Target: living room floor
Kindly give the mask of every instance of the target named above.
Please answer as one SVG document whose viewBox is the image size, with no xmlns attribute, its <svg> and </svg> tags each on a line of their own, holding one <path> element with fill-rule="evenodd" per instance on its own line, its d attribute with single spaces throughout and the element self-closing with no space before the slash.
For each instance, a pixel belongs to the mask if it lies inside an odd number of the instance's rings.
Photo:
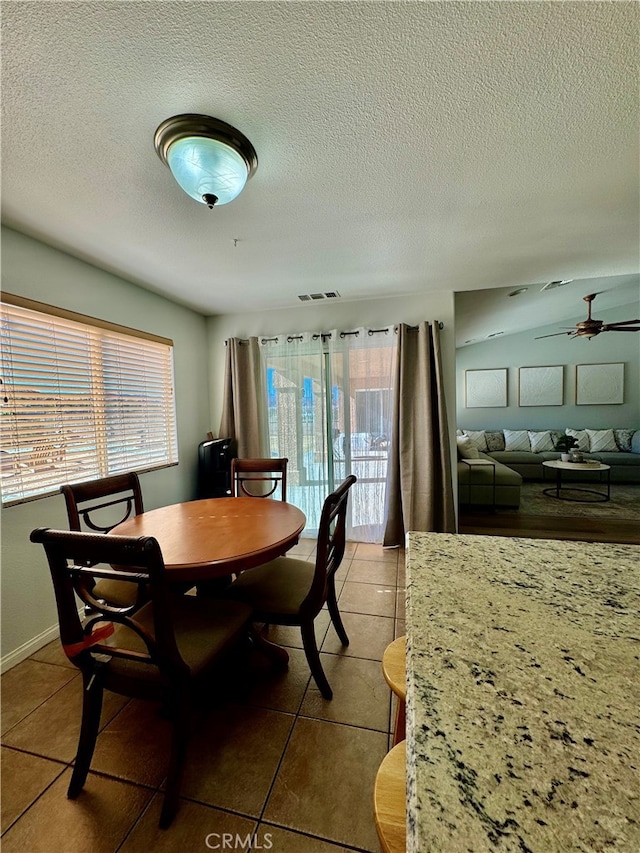
<svg viewBox="0 0 640 853">
<path fill-rule="evenodd" d="M 349 543 L 337 579 L 340 590 L 339 606 L 351 643 L 343 650 L 324 609 L 315 622 L 325 670 L 334 691 L 333 701 L 324 700 L 311 680 L 297 629 L 270 627 L 268 638 L 288 647 L 290 662 L 287 672 L 275 672 L 257 652 L 249 659 L 250 672 L 236 673 L 225 697 L 195 710 L 179 812 L 168 830 L 157 829 L 168 748 L 169 725 L 156 704 L 105 694 L 101 730 L 85 790 L 75 802 L 66 798 L 80 720 L 81 686 L 79 672 L 66 660 L 57 639 L 2 676 L 2 846 L 4 853 L 93 853 L 200 850 L 223 849 L 225 832 L 230 849 L 248 850 L 247 837 L 255 834 L 251 850 L 273 849 L 274 853 L 334 853 L 341 850 L 380 851 L 373 820 L 372 796 L 375 773 L 390 744 L 392 698 L 379 664 L 385 647 L 404 632 L 404 550 L 383 550 L 381 546 Z M 295 556 L 313 559 L 314 540 L 300 540 Z"/>
<path fill-rule="evenodd" d="M 523 513 L 467 509 L 460 512 L 459 529 L 460 534 L 511 536 L 579 541 L 630 544 L 640 544 L 640 525 L 636 519 L 626 519 L 588 516 L 580 517 L 561 515 L 562 507 L 559 507 L 554 515 L 527 515 Z"/>
</svg>

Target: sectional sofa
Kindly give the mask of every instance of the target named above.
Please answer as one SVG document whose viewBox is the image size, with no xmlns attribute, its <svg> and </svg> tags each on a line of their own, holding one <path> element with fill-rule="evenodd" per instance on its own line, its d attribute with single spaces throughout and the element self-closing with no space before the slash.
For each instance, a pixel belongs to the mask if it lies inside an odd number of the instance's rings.
<svg viewBox="0 0 640 853">
<path fill-rule="evenodd" d="M 487 505 L 493 502 L 492 466 L 481 467 L 467 464 L 463 457 L 470 452 L 474 457 L 494 460 L 496 467 L 496 506 L 519 506 L 521 480 L 543 480 L 543 461 L 560 459 L 560 453 L 553 449 L 563 430 L 468 430 L 460 429 L 458 433 L 458 470 L 459 500 L 461 504 Z M 565 433 L 574 435 L 579 443 L 578 448 L 586 459 L 594 459 L 611 466 L 611 482 L 640 483 L 640 430 L 626 429 L 592 430 L 588 429 L 580 430 L 567 429 Z M 563 477 L 579 479 L 584 476 L 583 472 L 568 472 Z"/>
</svg>

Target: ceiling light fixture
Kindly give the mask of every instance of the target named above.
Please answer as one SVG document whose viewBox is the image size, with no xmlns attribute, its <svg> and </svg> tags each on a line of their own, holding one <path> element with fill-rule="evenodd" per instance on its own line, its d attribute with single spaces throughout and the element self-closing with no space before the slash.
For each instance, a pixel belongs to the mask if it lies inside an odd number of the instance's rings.
<svg viewBox="0 0 640 853">
<path fill-rule="evenodd" d="M 521 294 L 527 291 L 529 287 L 522 287 L 515 290 L 514 290 L 508 294 L 509 297 L 513 297 Z"/>
<path fill-rule="evenodd" d="M 256 152 L 249 140 L 235 128 L 221 120 L 198 114 L 181 114 L 165 120 L 156 130 L 154 140 L 156 152 L 162 161 L 168 166 L 177 182 L 188 195 L 211 208 L 228 203 L 237 197 L 257 168 L 258 161 Z"/>
</svg>

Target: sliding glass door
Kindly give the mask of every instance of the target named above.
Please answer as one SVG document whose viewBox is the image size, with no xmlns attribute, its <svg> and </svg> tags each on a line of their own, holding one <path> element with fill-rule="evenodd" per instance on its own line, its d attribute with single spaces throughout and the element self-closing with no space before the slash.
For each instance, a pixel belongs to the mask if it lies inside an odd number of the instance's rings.
<svg viewBox="0 0 640 853">
<path fill-rule="evenodd" d="M 392 374 L 395 351 L 395 336 L 391 328 L 370 333 L 364 330 L 326 335 L 297 335 L 263 342 L 261 349 L 266 378 L 270 452 L 272 456 L 285 456 L 289 459 L 288 476 L 288 499 L 302 509 L 307 517 L 306 534 L 315 535 L 325 496 L 351 472 L 359 478 L 352 491 L 348 536 L 357 541 L 382 541 L 385 489 L 392 397 Z"/>
</svg>

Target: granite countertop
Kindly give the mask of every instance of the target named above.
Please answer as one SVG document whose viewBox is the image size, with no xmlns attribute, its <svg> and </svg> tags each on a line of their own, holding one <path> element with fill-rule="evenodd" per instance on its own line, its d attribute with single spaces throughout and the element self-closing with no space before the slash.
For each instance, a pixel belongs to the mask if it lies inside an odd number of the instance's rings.
<svg viewBox="0 0 640 853">
<path fill-rule="evenodd" d="M 417 853 L 472 851 L 514 851 L 540 853 L 618 850 L 640 852 L 640 546 L 430 533 L 407 534 L 407 738 L 408 850 Z"/>
</svg>

